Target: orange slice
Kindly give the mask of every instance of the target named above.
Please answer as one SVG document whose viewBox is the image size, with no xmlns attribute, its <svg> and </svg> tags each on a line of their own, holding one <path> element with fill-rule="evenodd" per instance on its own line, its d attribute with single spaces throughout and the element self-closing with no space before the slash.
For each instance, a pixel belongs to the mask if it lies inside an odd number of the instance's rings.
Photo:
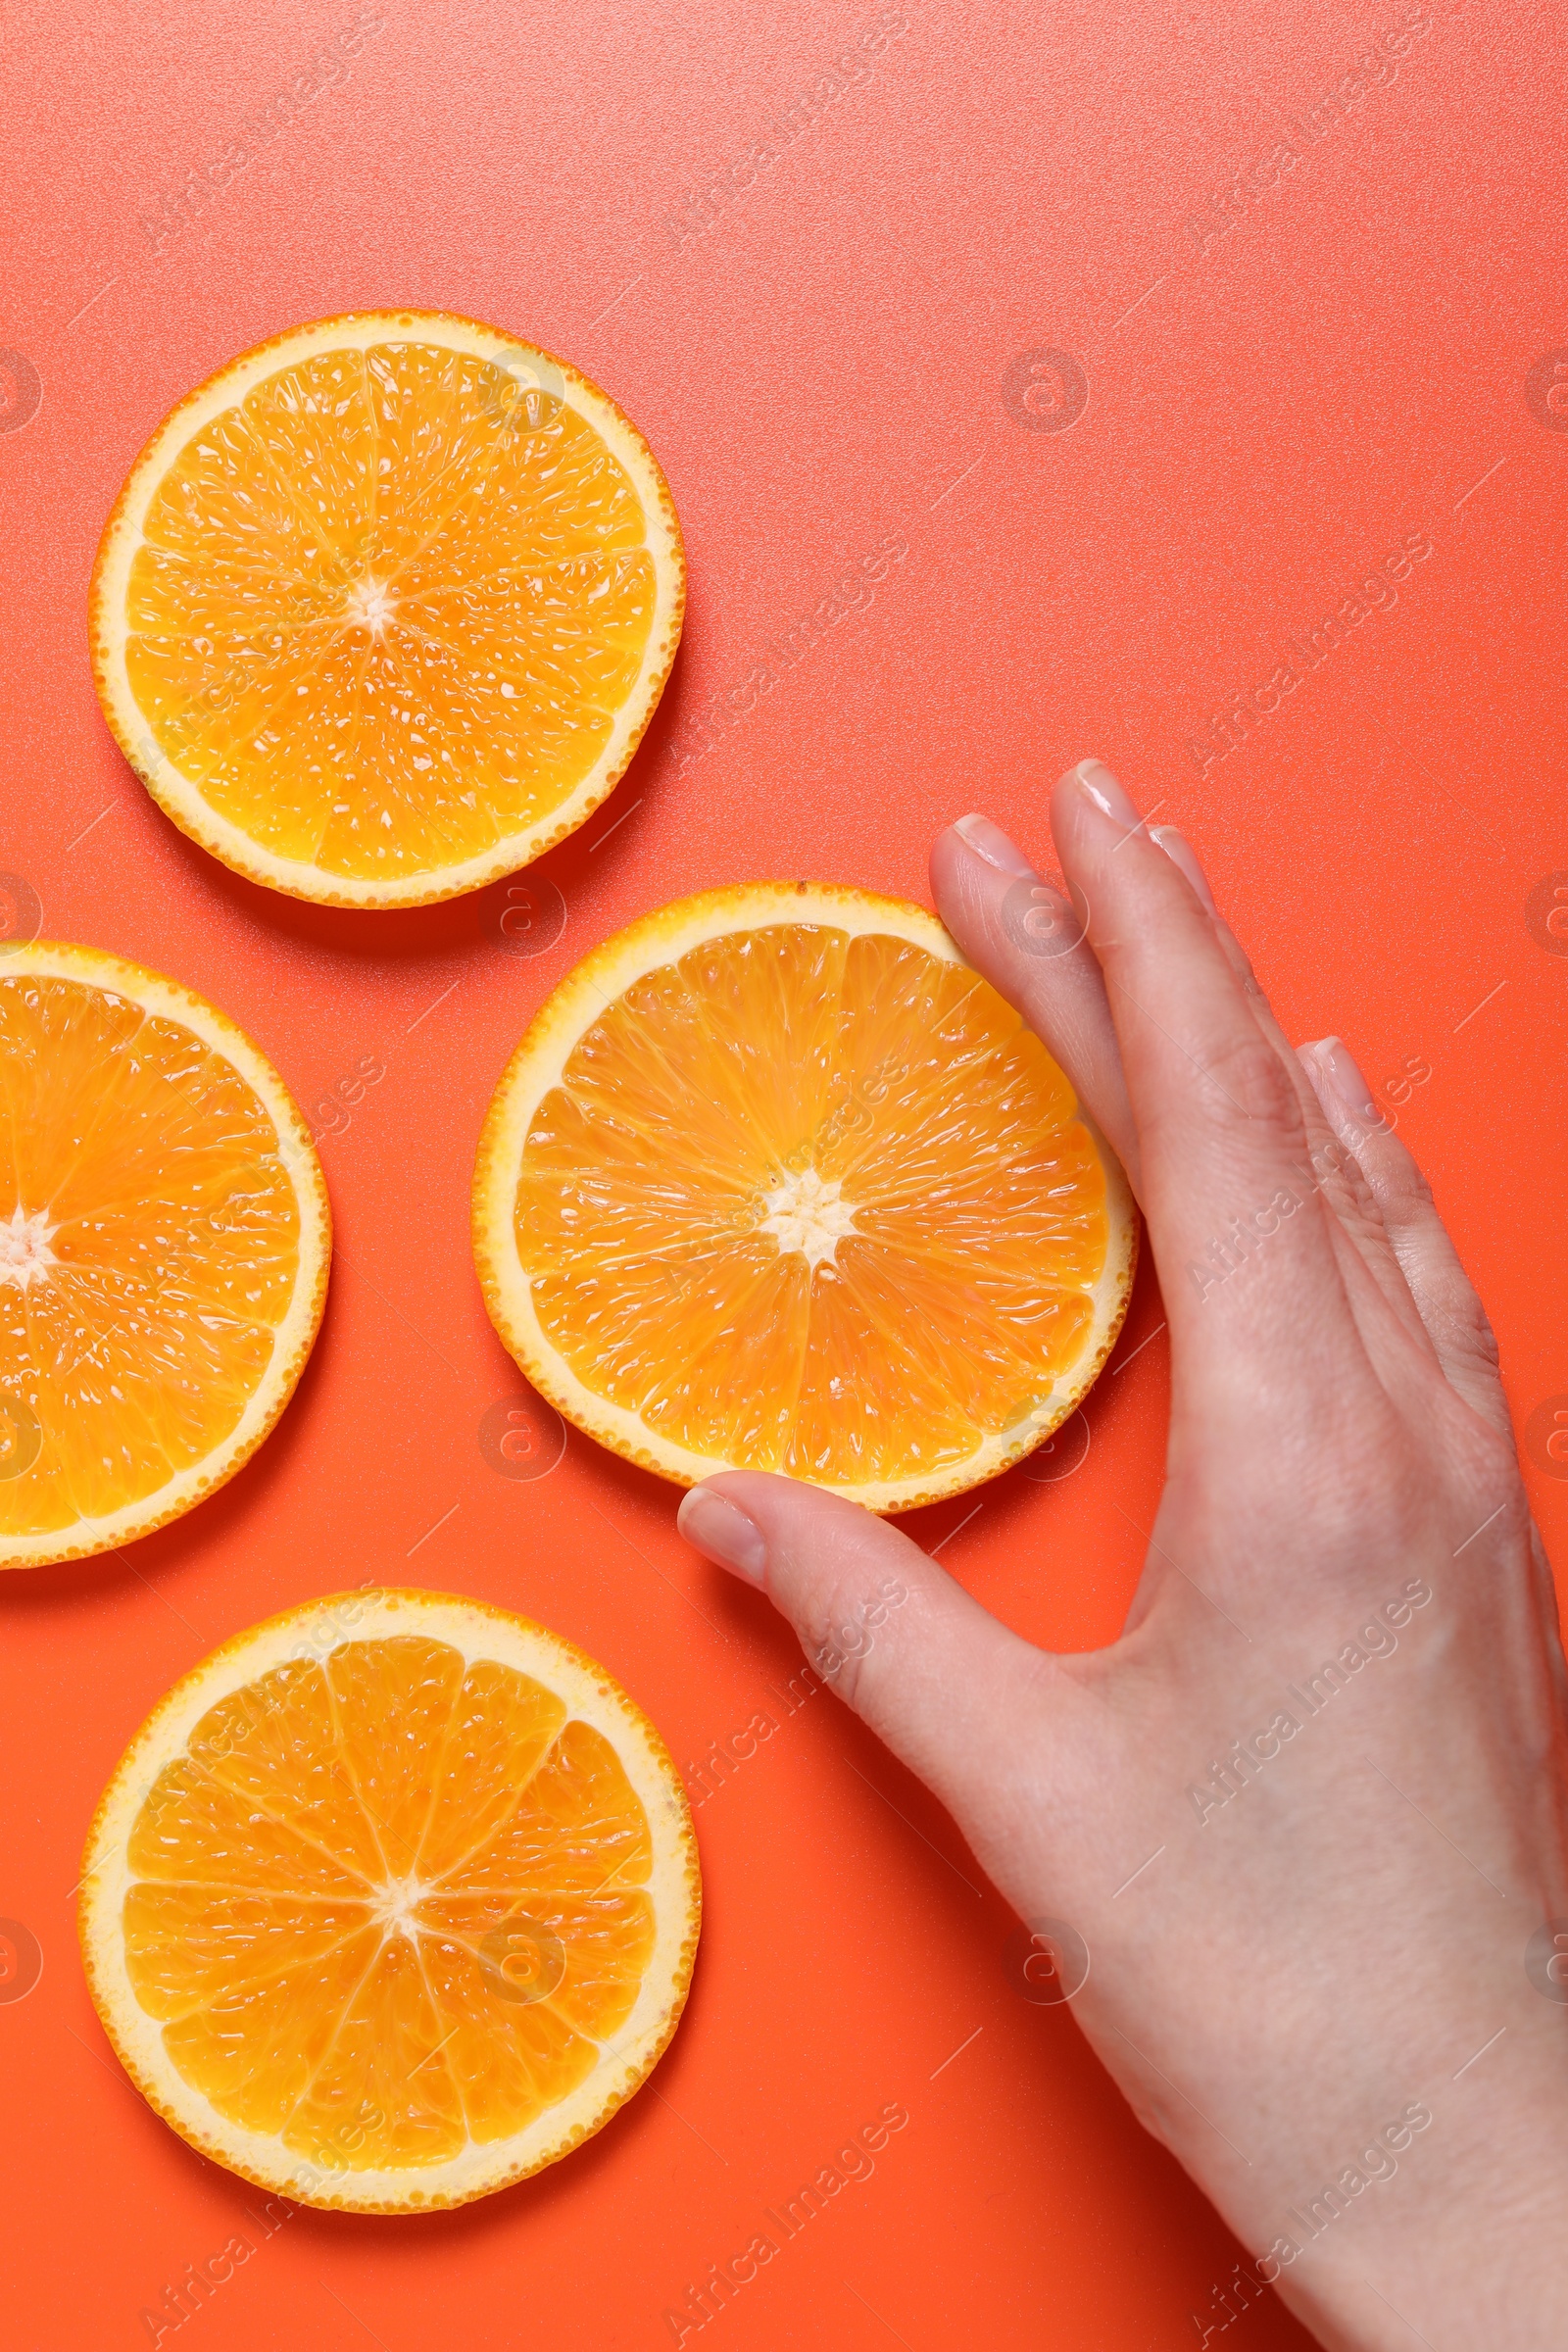
<svg viewBox="0 0 1568 2352">
<path fill-rule="evenodd" d="M 682 1485 L 727 1467 L 781 1470 L 891 1512 L 953 1494 L 1003 1470 L 1045 1439 L 1078 1403 L 1107 1356 L 1126 1311 L 1138 1225 L 1122 1171 L 1047 1051 L 925 910 L 851 889 L 803 882 L 743 885 L 666 906 L 607 942 L 557 988 L 519 1047 L 489 1108 L 474 1182 L 475 1255 L 491 1319 L 528 1378 L 585 1432 Z"/>
<path fill-rule="evenodd" d="M 41 1565 L 118 1547 L 186 1511 L 238 1470 L 272 1428 L 293 1391 L 317 1335 L 325 1294 L 331 1231 L 323 1179 L 304 1122 L 278 1075 L 233 1021 L 179 984 L 90 948 L 37 942 L 0 955 L 0 1568 Z"/>
<path fill-rule="evenodd" d="M 91 632 L 96 685 L 107 719 L 128 760 L 168 814 L 204 847 L 250 878 L 302 898 L 357 906 L 410 906 L 467 892 L 522 865 L 583 821 L 622 774 L 656 706 L 677 646 L 684 602 L 684 554 L 669 490 L 645 441 L 615 404 L 571 367 L 492 327 L 440 313 L 357 314 L 296 328 L 237 358 L 179 403 L 139 456 L 104 533 L 92 578 Z"/>
<path fill-rule="evenodd" d="M 392 2213 L 457 2205 L 539 2171 L 603 2127 L 647 2077 L 674 2032 L 690 1982 L 699 1928 L 700 1879 L 688 1804 L 666 1749 L 644 1714 L 590 1657 L 533 1622 L 454 1594 L 368 1589 L 306 1604 L 235 1637 L 183 1678 L 153 1712 L 118 1766 L 88 1836 L 79 1924 L 91 1994 L 122 2063 L 151 2105 L 197 2149 L 263 2186 L 320 2207 Z"/>
</svg>

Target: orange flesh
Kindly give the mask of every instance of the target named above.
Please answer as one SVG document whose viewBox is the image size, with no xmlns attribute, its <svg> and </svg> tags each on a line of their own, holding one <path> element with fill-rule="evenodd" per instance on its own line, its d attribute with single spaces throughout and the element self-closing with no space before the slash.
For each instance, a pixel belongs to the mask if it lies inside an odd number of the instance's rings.
<svg viewBox="0 0 1568 2352">
<path fill-rule="evenodd" d="M 639 979 L 584 1033 L 531 1120 L 515 1197 L 515 1242 L 543 1331 L 586 1387 L 693 1451 L 831 1483 L 900 1479 L 966 1461 L 986 1437 L 1026 1422 L 1079 1357 L 1109 1241 L 1102 1168 L 1066 1079 L 1008 1004 L 980 977 L 896 938 L 783 925 L 724 936 Z M 854 1221 L 820 1256 L 764 1228 L 781 1190 L 799 1200 L 802 1184 L 836 1190 L 828 1216 Z"/>
<path fill-rule="evenodd" d="M 581 2082 L 632 2009 L 655 1939 L 648 1821 L 612 1746 L 540 1683 L 491 1660 L 467 1664 L 454 1647 L 418 1636 L 344 1643 L 325 1660 L 285 1663 L 211 1708 L 149 1792 L 131 1834 L 123 1926 L 129 1982 L 182 2078 L 231 2122 L 274 2135 L 304 2160 L 334 2170 L 425 2166 L 518 2131 Z"/>
<path fill-rule="evenodd" d="M 129 998 L 74 980 L 0 974 L 0 1535 L 43 1535 L 140 1500 L 227 1440 L 268 1369 L 298 1273 L 299 1207 L 270 1113 L 233 1065 L 179 1023 L 148 1012 Z"/>
<path fill-rule="evenodd" d="M 597 760 L 639 671 L 654 609 L 654 572 L 637 490 L 593 425 L 547 391 L 525 392 L 492 362 L 412 341 L 322 353 L 272 375 L 196 433 L 153 497 L 127 585 L 127 677 L 154 741 L 216 809 L 268 851 L 357 880 L 394 880 L 460 863 L 538 822 L 566 800 Z"/>
</svg>

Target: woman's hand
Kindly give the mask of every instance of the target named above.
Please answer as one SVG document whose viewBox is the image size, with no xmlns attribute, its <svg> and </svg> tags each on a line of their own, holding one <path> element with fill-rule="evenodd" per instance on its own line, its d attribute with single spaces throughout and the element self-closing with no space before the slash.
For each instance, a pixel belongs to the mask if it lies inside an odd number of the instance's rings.
<svg viewBox="0 0 1568 2352">
<path fill-rule="evenodd" d="M 939 838 L 931 861 L 938 905 L 958 945 L 1046 1040 L 1124 1163 L 1144 1209 L 1169 1322 L 1173 1388 L 1166 1483 L 1125 1633 L 1101 1653 L 1052 1656 L 1008 1633 L 897 1529 L 814 1489 L 763 1474 L 726 1473 L 687 1495 L 679 1524 L 699 1549 L 766 1591 L 813 1658 L 868 1617 L 890 1573 L 911 1595 L 833 1679 L 842 1696 L 939 1795 L 1008 1900 L 1075 1976 L 1078 1937 L 1092 1964 L 1074 2003 L 1084 2029 L 1142 2122 L 1181 2159 L 1292 2307 L 1328 2346 L 1558 2352 L 1568 2341 L 1568 1690 L 1550 1574 L 1525 1503 L 1490 1329 L 1407 1150 L 1379 1120 L 1349 1054 L 1335 1041 L 1291 1052 L 1183 837 L 1146 828 L 1107 770 L 1086 761 L 1056 788 L 1052 828 L 1087 938 L 1064 954 L 1032 956 L 1002 922 L 1003 900 L 1033 869 L 995 825 L 970 816 Z M 1081 926 L 1051 893 L 1056 944 Z"/>
</svg>

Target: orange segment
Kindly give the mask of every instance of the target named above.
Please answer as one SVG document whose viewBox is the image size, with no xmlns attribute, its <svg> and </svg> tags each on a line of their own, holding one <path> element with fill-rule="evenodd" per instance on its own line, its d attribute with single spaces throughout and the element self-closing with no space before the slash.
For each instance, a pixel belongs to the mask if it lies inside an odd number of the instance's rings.
<svg viewBox="0 0 1568 2352">
<path fill-rule="evenodd" d="M 33 944 L 0 962 L 0 1566 L 35 1565 L 122 1544 L 185 1509 L 237 1469 L 275 1422 L 299 1375 L 320 1319 L 329 1244 L 324 1186 L 300 1116 L 276 1074 L 239 1030 L 211 1004 L 156 975 L 92 950 Z"/>
<path fill-rule="evenodd" d="M 600 2053 L 594 2041 L 576 2033 L 552 2000 L 524 2001 L 514 1998 L 507 1983 L 466 1944 L 432 1923 L 421 1938 L 424 1967 L 447 2042 L 443 2055 L 464 2106 L 469 2132 L 476 2147 L 515 2138 L 591 2081 Z"/>
<path fill-rule="evenodd" d="M 513 1058 L 487 1118 L 473 1189 L 476 1258 L 493 1321 L 530 1379 L 592 1436 L 683 1484 L 727 1466 L 780 1470 L 846 1492 L 878 1510 L 912 1507 L 994 1475 L 1043 1440 L 1074 1408 L 1110 1351 L 1130 1293 L 1137 1221 L 1121 1171 L 1042 1044 L 920 909 L 831 886 L 753 884 L 663 907 L 607 943 L 559 988 Z"/>
<path fill-rule="evenodd" d="M 276 1974 L 231 1984 L 162 2030 L 162 2049 L 181 2083 L 198 2084 L 217 2131 L 224 2123 L 267 2137 L 281 2137 L 327 2058 L 345 2012 L 375 1961 L 380 1939 L 372 1926 L 316 1956 L 305 1955 Z"/>
<path fill-rule="evenodd" d="M 416 1874 L 427 1883 L 443 1882 L 472 1853 L 485 1845 L 503 1820 L 510 1816 L 565 1721 L 564 1704 L 554 1690 L 490 1659 L 469 1663 L 454 1706 L 445 1770 L 435 1790 L 416 1866 Z"/>
<path fill-rule="evenodd" d="M 122 1760 L 94 1823 L 83 1883 L 82 1939 L 95 2002 L 134 2081 L 186 2137 L 247 2177 L 318 2203 L 392 2212 L 465 2201 L 539 2168 L 599 2127 L 642 2082 L 673 2031 L 690 1978 L 700 1902 L 689 1812 L 666 1752 L 642 1714 L 591 1660 L 528 1621 L 447 1596 L 403 1592 L 345 1594 L 327 1606 L 359 1627 L 320 1653 L 320 1603 L 237 1636 L 168 1695 Z"/>
<path fill-rule="evenodd" d="M 332 1691 L 331 1745 L 342 1758 L 381 1853 L 379 1877 L 405 1879 L 415 1872 L 429 1814 L 445 1771 L 447 1731 L 464 1678 L 465 1659 L 449 1644 L 410 1635 L 389 1641 L 344 1643 L 332 1653 L 325 1673 Z"/>
<path fill-rule="evenodd" d="M 131 1830 L 127 1849 L 137 1879 L 205 1886 L 222 1889 L 286 1888 L 291 1894 L 352 1901 L 368 1899 L 368 1882 L 362 1870 L 334 1855 L 291 1821 L 262 1809 L 253 1796 L 228 1787 L 183 1753 L 162 1770 Z"/>
<path fill-rule="evenodd" d="M 461 2103 L 451 2065 L 442 2047 L 445 2027 L 430 1993 L 416 1939 L 397 1934 L 380 1936 L 370 1965 L 341 2008 L 332 2037 L 301 2097 L 290 2109 L 281 2136 L 285 2147 L 318 2168 L 338 2161 L 357 2171 L 428 2172 L 457 2157 L 467 2143 Z"/>
<path fill-rule="evenodd" d="M 191 2017 L 221 1998 L 317 1966 L 370 1928 L 370 1913 L 365 1901 L 337 1901 L 300 1894 L 228 1893 L 204 1884 L 164 1885 L 145 1881 L 130 1887 L 123 1914 L 127 1969 L 139 2003 L 155 2019 L 176 2021 Z"/>
<path fill-rule="evenodd" d="M 519 1801 L 494 1836 L 442 1876 L 438 1884 L 443 1892 L 494 1889 L 596 1890 L 608 1885 L 636 1885 L 646 1877 L 653 1857 L 646 1815 L 611 1740 L 586 1722 L 567 1722 L 529 1780 Z"/>
<path fill-rule="evenodd" d="M 432 1895 L 418 1906 L 421 1924 L 465 1946 L 502 1979 L 495 1997 L 511 1994 L 548 1996 L 549 2012 L 579 2034 L 602 2041 L 616 2031 L 629 2013 L 655 1942 L 656 1921 L 645 1891 L 576 1897 L 559 1893 Z"/>
<path fill-rule="evenodd" d="M 249 1809 L 247 1818 L 270 1820 L 318 1851 L 336 1870 L 368 1884 L 385 1875 L 385 1860 L 373 1818 L 356 1788 L 337 1730 L 332 1687 L 319 1664 L 296 1658 L 216 1704 L 196 1727 L 187 1745 L 191 1765 Z"/>
<path fill-rule="evenodd" d="M 174 820 L 238 870 L 298 896 L 364 906 L 410 905 L 449 896 L 514 870 L 585 818 L 622 773 L 657 703 L 679 638 L 685 567 L 669 491 L 645 442 L 612 402 L 574 369 L 489 327 L 440 314 L 361 314 L 297 329 L 234 361 L 174 410 L 138 460 L 100 545 L 91 602 L 96 680 L 108 720 L 135 769 Z"/>
</svg>

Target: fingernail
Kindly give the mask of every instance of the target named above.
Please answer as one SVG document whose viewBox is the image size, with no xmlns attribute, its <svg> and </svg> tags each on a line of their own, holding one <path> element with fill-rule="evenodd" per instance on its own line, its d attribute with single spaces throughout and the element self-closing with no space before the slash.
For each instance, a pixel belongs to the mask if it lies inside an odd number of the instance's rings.
<svg viewBox="0 0 1568 2352">
<path fill-rule="evenodd" d="M 1177 866 L 1207 912 L 1212 916 L 1217 916 L 1218 910 L 1196 854 L 1182 833 L 1174 826 L 1150 827 L 1150 835 Z"/>
<path fill-rule="evenodd" d="M 716 1494 L 699 1487 L 688 1491 L 676 1515 L 679 1532 L 702 1553 L 755 1585 L 763 1584 L 766 1553 L 764 1538 L 755 1521 L 736 1505 Z"/>
<path fill-rule="evenodd" d="M 1343 1041 L 1334 1036 L 1319 1042 L 1317 1052 L 1336 1093 L 1350 1115 L 1360 1123 L 1375 1126 L 1383 1123 L 1383 1114 L 1373 1098 L 1370 1088 Z"/>
<path fill-rule="evenodd" d="M 1097 760 L 1087 760 L 1078 763 L 1073 772 L 1079 784 L 1101 810 L 1125 825 L 1134 826 L 1139 822 L 1138 813 L 1121 785 L 1104 763 Z"/>
<path fill-rule="evenodd" d="M 997 870 L 1015 877 L 1033 877 L 1036 870 L 1024 855 L 1004 832 L 985 815 L 974 811 L 955 821 L 953 828 L 975 854 Z"/>
</svg>

